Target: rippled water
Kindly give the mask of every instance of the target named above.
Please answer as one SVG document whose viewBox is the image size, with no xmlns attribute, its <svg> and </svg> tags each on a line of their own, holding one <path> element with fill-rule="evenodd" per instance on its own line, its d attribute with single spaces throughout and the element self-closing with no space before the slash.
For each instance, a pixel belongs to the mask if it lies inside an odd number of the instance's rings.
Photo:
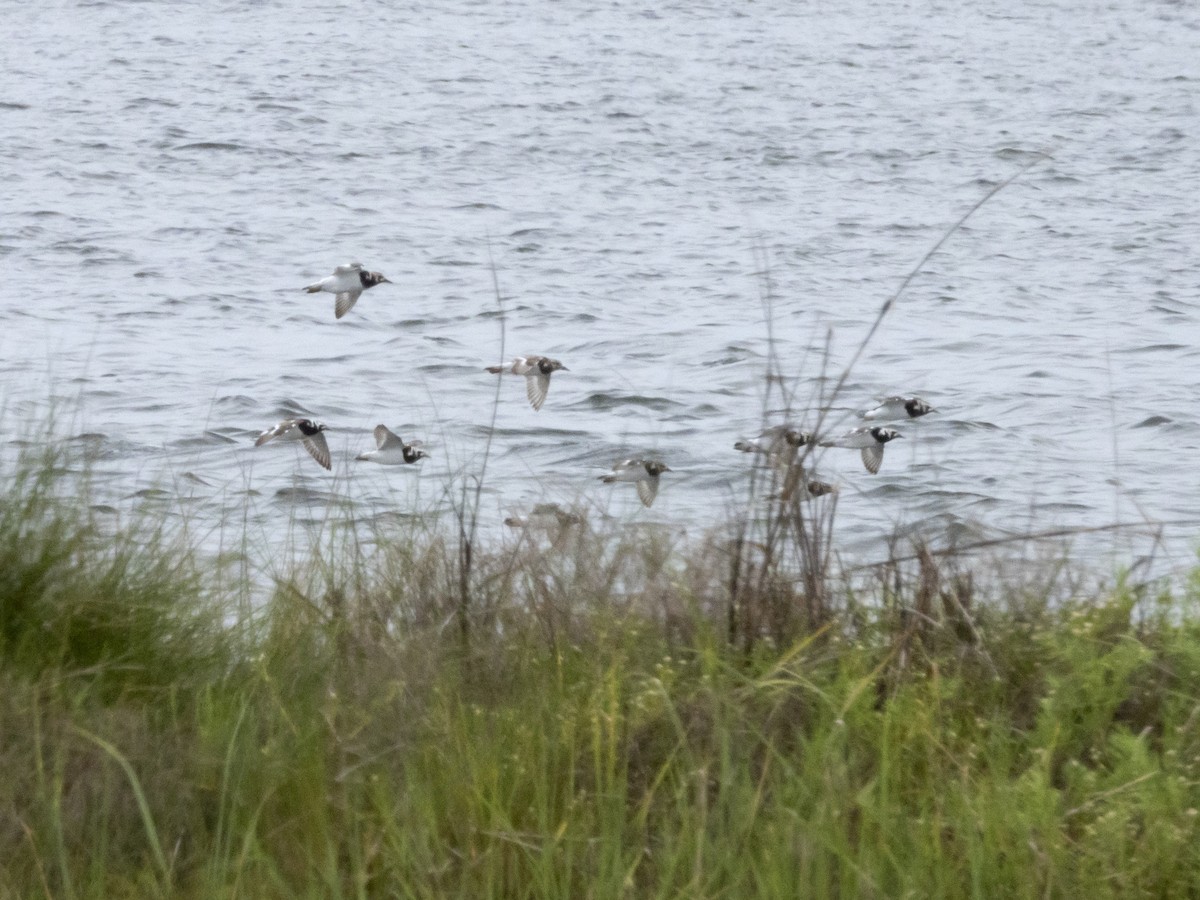
<svg viewBox="0 0 1200 900">
<path fill-rule="evenodd" d="M 11 442 L 56 408 L 67 411 L 57 430 L 91 445 L 99 487 L 117 507 L 163 491 L 201 525 L 243 520 L 260 536 L 326 515 L 330 496 L 346 496 L 362 516 L 442 509 L 457 477 L 479 469 L 492 412 L 501 333 L 491 265 L 504 300 L 507 353 L 547 353 L 565 362 L 540 413 L 529 408 L 518 380 L 503 382 L 482 514 L 489 523 L 543 500 L 600 502 L 617 519 L 707 528 L 741 496 L 748 461 L 730 447 L 762 423 L 768 346 L 763 299 L 769 296 L 777 351 L 802 415 L 823 370 L 838 373 L 902 279 L 972 204 L 1043 151 L 1052 153 L 987 203 L 922 269 L 880 327 L 833 404 L 832 427 L 848 427 L 877 394 L 920 393 L 941 411 L 901 429 L 878 476 L 867 476 L 853 451 L 828 450 L 819 470 L 841 485 L 838 524 L 845 546 L 870 557 L 898 524 L 943 536 L 965 527 L 986 534 L 1165 520 L 1169 563 L 1188 563 L 1196 535 L 1197 348 L 1200 26 L 1190 4 L 1147 0 L 877 4 L 865 1 L 645 4 L 456 0 L 432 4 L 199 3 L 99 2 L 57 7 L 2 3 L 9 50 L 0 91 L 0 247 L 6 301 L 0 309 L 0 389 Z M 252 447 L 260 429 L 295 412 L 327 422 L 336 467 L 327 475 L 296 447 Z M 299 291 L 352 257 L 396 281 L 369 291 L 345 320 L 334 321 L 332 297 Z M 603 487 L 595 477 L 628 453 L 655 453 L 672 465 L 653 510 L 642 510 L 630 486 Z M 377 421 L 433 445 L 419 471 L 354 464 Z"/>
</svg>

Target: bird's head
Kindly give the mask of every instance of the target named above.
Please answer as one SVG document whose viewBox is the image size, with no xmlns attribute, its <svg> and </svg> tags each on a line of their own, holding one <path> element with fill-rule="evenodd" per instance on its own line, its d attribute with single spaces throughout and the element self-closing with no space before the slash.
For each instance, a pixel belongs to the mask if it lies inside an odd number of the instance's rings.
<svg viewBox="0 0 1200 900">
<path fill-rule="evenodd" d="M 784 432 L 784 439 L 787 444 L 794 447 L 800 447 L 809 444 L 813 441 L 813 436 L 811 433 L 799 431 L 795 429 L 789 429 Z"/>
</svg>

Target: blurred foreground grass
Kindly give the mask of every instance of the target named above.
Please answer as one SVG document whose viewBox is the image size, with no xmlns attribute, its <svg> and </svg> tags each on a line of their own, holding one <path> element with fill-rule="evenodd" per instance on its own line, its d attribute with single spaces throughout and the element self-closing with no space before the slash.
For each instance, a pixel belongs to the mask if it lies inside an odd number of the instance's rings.
<svg viewBox="0 0 1200 900">
<path fill-rule="evenodd" d="M 437 897 L 486 898 L 1112 897 L 1200 895 L 1200 579 L 1166 597 L 1122 585 L 1060 599 L 1008 582 L 981 602 L 986 573 L 957 570 L 927 555 L 892 570 L 872 595 L 830 582 L 814 607 L 812 578 L 782 579 L 779 568 L 728 565 L 728 547 L 598 534 L 583 526 L 554 542 L 531 534 L 506 546 L 473 550 L 467 579 L 460 547 L 432 532 L 382 536 L 377 548 L 315 549 L 308 566 L 284 576 L 265 603 L 250 609 L 245 586 L 159 516 L 108 525 L 65 486 L 52 453 L 5 476 L 0 501 L 0 897 Z"/>
</svg>

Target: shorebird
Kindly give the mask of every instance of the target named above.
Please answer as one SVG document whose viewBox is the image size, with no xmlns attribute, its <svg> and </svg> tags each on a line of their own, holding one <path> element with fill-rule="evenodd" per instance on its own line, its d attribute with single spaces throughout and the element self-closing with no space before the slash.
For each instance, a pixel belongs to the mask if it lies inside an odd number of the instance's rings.
<svg viewBox="0 0 1200 900">
<path fill-rule="evenodd" d="M 893 429 L 879 426 L 854 428 L 842 436 L 830 441 L 822 441 L 819 446 L 828 447 L 836 447 L 861 450 L 861 456 L 864 466 L 869 473 L 876 474 L 880 468 L 886 443 L 903 436 Z"/>
<path fill-rule="evenodd" d="M 333 274 L 304 288 L 308 293 L 327 292 L 335 294 L 335 318 L 339 319 L 349 312 L 364 291 L 381 283 L 391 283 L 385 276 L 378 272 L 368 272 L 360 262 L 351 262 L 336 267 Z"/>
<path fill-rule="evenodd" d="M 874 420 L 904 418 L 918 418 L 936 410 L 925 401 L 918 397 L 892 396 L 880 399 L 877 406 L 862 413 L 861 417 L 868 420 Z"/>
<path fill-rule="evenodd" d="M 486 367 L 486 371 L 492 374 L 510 374 L 524 376 L 526 380 L 526 388 L 528 400 L 535 411 L 540 410 L 549 388 L 552 373 L 559 370 L 569 371 L 560 361 L 539 355 L 515 356 L 510 364 Z"/>
<path fill-rule="evenodd" d="M 534 506 L 526 516 L 512 516 L 505 518 L 504 525 L 516 529 L 521 528 L 545 530 L 554 530 L 584 523 L 584 518 L 579 514 L 562 509 L 557 503 L 542 503 Z"/>
<path fill-rule="evenodd" d="M 808 478 L 802 467 L 797 466 L 789 470 L 782 489 L 779 493 L 772 495 L 770 499 L 777 499 L 787 502 L 797 495 L 799 489 L 799 500 L 807 501 L 838 492 L 838 486 L 824 481 Z"/>
<path fill-rule="evenodd" d="M 255 441 L 255 446 L 260 446 L 276 438 L 282 442 L 301 441 L 308 452 L 325 470 L 331 470 L 331 457 L 323 431 L 328 430 L 324 424 L 318 423 L 306 418 L 289 418 L 281 421 L 273 427 L 262 432 Z"/>
<path fill-rule="evenodd" d="M 604 483 L 625 482 L 635 482 L 639 498 L 645 507 L 649 507 L 653 504 L 658 489 L 660 473 L 672 470 L 662 462 L 631 458 L 614 464 L 612 473 L 600 477 Z"/>
<path fill-rule="evenodd" d="M 423 445 L 421 441 L 406 443 L 382 423 L 374 428 L 374 437 L 377 445 L 376 449 L 363 452 L 356 457 L 356 461 L 369 461 L 384 465 L 396 465 L 411 464 L 429 456 L 426 452 L 418 448 Z"/>
<path fill-rule="evenodd" d="M 763 454 L 775 464 L 784 467 L 790 466 L 795 459 L 799 448 L 813 444 L 814 440 L 812 433 L 800 431 L 788 425 L 779 425 L 768 428 L 755 438 L 737 441 L 733 448 L 742 452 Z"/>
</svg>

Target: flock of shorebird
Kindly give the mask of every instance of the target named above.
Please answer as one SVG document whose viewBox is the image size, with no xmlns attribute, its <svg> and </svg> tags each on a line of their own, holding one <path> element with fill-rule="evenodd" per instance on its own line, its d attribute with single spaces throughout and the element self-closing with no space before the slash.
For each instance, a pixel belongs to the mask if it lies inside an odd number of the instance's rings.
<svg viewBox="0 0 1200 900">
<path fill-rule="evenodd" d="M 788 499 L 800 488 L 802 500 L 835 492 L 837 487 L 810 477 L 804 467 L 805 456 L 813 446 L 859 449 L 864 467 L 871 475 L 879 472 L 886 444 L 903 435 L 891 428 L 873 424 L 855 428 L 832 440 L 819 440 L 812 434 L 784 424 L 768 428 L 755 438 L 735 442 L 734 450 L 764 455 L 785 473 L 782 499 Z M 335 294 L 335 318 L 341 319 L 352 309 L 363 292 L 380 284 L 391 283 L 382 273 L 367 271 L 361 263 L 353 262 L 336 267 L 333 274 L 303 288 L 309 293 L 325 292 Z M 534 411 L 542 409 L 554 371 L 569 371 L 560 361 L 541 355 L 517 356 L 505 365 L 484 367 L 486 372 L 498 375 L 511 374 L 525 378 L 527 398 Z M 298 441 L 321 466 L 330 471 L 332 459 L 324 434 L 327 426 L 307 418 L 287 418 L 261 433 L 255 441 L 256 447 L 271 441 Z M 661 474 L 672 470 L 660 460 L 632 458 L 617 462 L 610 473 L 600 477 L 604 483 L 625 482 L 634 483 L 641 503 L 649 508 L 656 498 Z M 427 457 L 420 441 L 405 442 L 382 423 L 373 429 L 377 448 L 360 453 L 355 459 L 386 465 L 414 464 Z M 893 396 L 881 399 L 878 405 L 860 414 L 864 420 L 916 419 L 936 410 L 919 397 Z"/>
</svg>

